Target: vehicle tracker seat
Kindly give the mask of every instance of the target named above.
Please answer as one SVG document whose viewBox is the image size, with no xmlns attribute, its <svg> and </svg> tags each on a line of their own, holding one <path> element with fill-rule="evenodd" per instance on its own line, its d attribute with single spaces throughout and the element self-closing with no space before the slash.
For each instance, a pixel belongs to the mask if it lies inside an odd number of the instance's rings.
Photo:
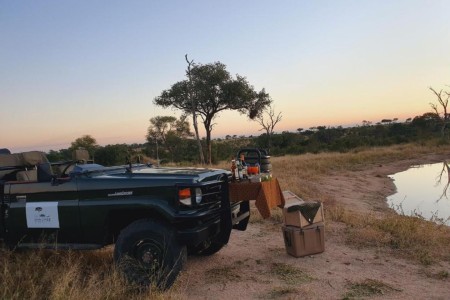
<svg viewBox="0 0 450 300">
<path fill-rule="evenodd" d="M 38 180 L 37 176 L 37 172 L 36 168 L 31 170 L 18 171 L 16 174 L 16 177 L 17 181 L 36 181 Z"/>
</svg>

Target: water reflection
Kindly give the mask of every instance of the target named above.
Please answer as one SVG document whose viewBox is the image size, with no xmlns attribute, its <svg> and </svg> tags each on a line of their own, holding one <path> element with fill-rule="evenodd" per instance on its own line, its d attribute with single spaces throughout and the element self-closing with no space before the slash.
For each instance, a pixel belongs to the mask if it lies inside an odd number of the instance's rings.
<svg viewBox="0 0 450 300">
<path fill-rule="evenodd" d="M 426 219 L 445 224 L 450 226 L 450 200 L 447 194 L 450 184 L 450 162 L 446 162 L 441 163 L 417 166 L 414 166 L 403 172 L 401 172 L 388 176 L 393 179 L 397 189 L 397 193 L 387 198 L 388 204 L 398 212 L 407 215 L 411 215 L 420 216 Z"/>
<path fill-rule="evenodd" d="M 450 184 L 450 168 L 446 160 L 443 163 L 442 169 L 440 173 L 437 181 L 437 185 L 442 185 L 442 178 L 443 176 L 446 178 L 445 182 L 446 182 L 444 186 L 443 191 L 441 195 L 437 201 L 439 201 L 443 198 L 446 197 L 444 198 L 448 199 L 447 195 L 447 191 Z M 447 176 L 445 177 L 444 174 L 447 173 Z"/>
</svg>

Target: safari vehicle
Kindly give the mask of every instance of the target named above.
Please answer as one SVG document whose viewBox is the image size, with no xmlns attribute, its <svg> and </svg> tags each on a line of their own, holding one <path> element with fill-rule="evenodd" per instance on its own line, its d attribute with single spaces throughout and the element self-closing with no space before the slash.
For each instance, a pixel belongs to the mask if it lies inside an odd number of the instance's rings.
<svg viewBox="0 0 450 300">
<path fill-rule="evenodd" d="M 218 251 L 228 242 L 232 228 L 245 231 L 249 218 L 249 202 L 230 203 L 228 193 L 228 183 L 232 174 L 224 170 L 185 168 L 160 168 L 141 164 L 107 167 L 96 164 L 78 154 L 73 161 L 50 163 L 43 152 L 34 151 L 22 153 L 10 154 L 6 152 L 0 155 L 0 238 L 4 244 L 12 248 L 96 249 L 115 243 L 114 259 L 119 268 L 129 280 L 140 285 L 156 284 L 161 290 L 170 287 L 181 269 L 188 253 L 199 255 L 211 255 Z"/>
</svg>

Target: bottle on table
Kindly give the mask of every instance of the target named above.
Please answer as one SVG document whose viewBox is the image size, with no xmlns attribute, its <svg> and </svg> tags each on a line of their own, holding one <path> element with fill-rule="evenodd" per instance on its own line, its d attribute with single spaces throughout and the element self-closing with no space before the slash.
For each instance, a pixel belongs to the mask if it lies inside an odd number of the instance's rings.
<svg viewBox="0 0 450 300">
<path fill-rule="evenodd" d="M 231 166 L 232 180 L 233 182 L 237 180 L 236 179 L 239 177 L 236 177 L 236 168 L 237 170 L 236 163 L 236 162 L 233 158 Z"/>
</svg>

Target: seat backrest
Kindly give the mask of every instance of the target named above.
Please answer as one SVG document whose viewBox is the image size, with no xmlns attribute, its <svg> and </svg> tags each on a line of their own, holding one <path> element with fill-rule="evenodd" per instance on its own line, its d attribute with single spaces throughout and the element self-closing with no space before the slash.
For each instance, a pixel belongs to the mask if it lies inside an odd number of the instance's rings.
<svg viewBox="0 0 450 300">
<path fill-rule="evenodd" d="M 45 153 L 38 151 L 28 151 L 30 152 L 25 152 L 21 153 L 23 162 L 26 166 L 35 166 L 42 163 L 47 163 L 49 162 L 45 154 Z"/>
<path fill-rule="evenodd" d="M 36 181 L 38 180 L 37 171 L 36 169 L 34 169 L 30 170 L 20 171 L 16 173 L 16 177 L 17 181 Z"/>
<path fill-rule="evenodd" d="M 22 167 L 23 165 L 22 159 L 20 155 L 21 154 L 3 154 L 1 155 L 0 156 L 0 180 L 14 180 L 15 176 L 14 172 L 16 172 L 18 168 Z"/>
<path fill-rule="evenodd" d="M 11 154 L 4 154 L 0 155 L 0 180 L 9 180 L 30 181 L 34 181 L 38 180 L 38 173 L 36 169 L 38 165 L 43 164 L 50 164 L 44 152 L 36 151 L 30 151 L 28 152 L 19 153 Z"/>
<path fill-rule="evenodd" d="M 85 163 L 89 161 L 89 154 L 88 150 L 82 149 L 77 149 L 72 152 L 72 159 L 79 162 L 83 162 Z"/>
<path fill-rule="evenodd" d="M 7 167 L 22 166 L 23 164 L 22 159 L 20 154 L 4 154 L 0 155 L 0 167 Z"/>
</svg>

